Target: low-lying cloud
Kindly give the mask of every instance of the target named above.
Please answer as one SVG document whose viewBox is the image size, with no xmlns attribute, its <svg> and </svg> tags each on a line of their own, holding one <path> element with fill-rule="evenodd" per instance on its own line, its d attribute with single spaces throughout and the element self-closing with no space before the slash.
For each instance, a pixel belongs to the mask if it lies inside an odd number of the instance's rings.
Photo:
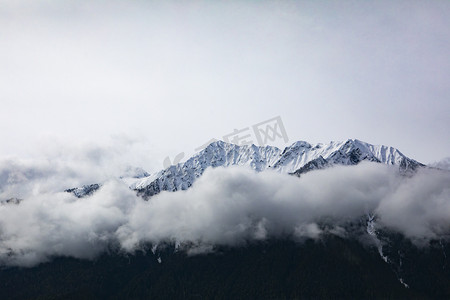
<svg viewBox="0 0 450 300">
<path fill-rule="evenodd" d="M 131 172 L 133 166 L 139 165 L 150 171 L 155 170 L 155 165 L 147 160 L 151 153 L 155 153 L 155 149 L 144 140 L 140 140 L 136 137 L 122 136 L 111 136 L 100 142 L 98 141 L 94 144 L 80 141 L 74 142 L 52 138 L 45 139 L 41 147 L 34 148 L 35 153 L 25 158 L 18 158 L 12 157 L 0 159 L 0 201 L 12 198 L 28 199 L 39 195 L 58 192 L 67 189 L 93 183 L 104 182 L 112 178 L 116 178 Z"/>
<path fill-rule="evenodd" d="M 372 214 L 377 215 L 377 228 L 389 227 L 414 240 L 421 241 L 442 237 L 450 232 L 450 173 L 433 170 L 421 170 L 412 177 L 400 176 L 395 168 L 373 163 L 363 163 L 356 166 L 335 167 L 303 174 L 301 178 L 273 172 L 258 173 L 242 167 L 208 169 L 188 191 L 163 192 L 147 201 L 142 200 L 120 180 L 109 180 L 92 196 L 80 199 L 68 193 L 60 192 L 30 192 L 34 188 L 28 188 L 27 196 L 19 205 L 7 204 L 0 206 L 0 264 L 29 266 L 47 260 L 54 256 L 71 256 L 79 258 L 91 258 L 111 248 L 132 252 L 145 245 L 169 242 L 195 245 L 191 252 L 206 251 L 216 245 L 240 246 L 251 241 L 290 235 L 293 239 L 319 238 L 325 231 L 345 236 L 344 223 Z M 329 230 L 320 225 L 325 222 L 333 225 Z"/>
</svg>

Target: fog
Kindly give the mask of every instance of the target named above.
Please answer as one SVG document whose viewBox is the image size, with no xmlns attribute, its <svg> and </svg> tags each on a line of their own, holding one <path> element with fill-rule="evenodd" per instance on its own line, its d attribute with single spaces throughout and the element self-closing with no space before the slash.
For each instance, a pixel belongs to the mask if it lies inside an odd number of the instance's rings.
<svg viewBox="0 0 450 300">
<path fill-rule="evenodd" d="M 93 259 L 101 253 L 111 250 L 132 253 L 149 245 L 161 245 L 165 243 L 175 243 L 191 254 L 213 251 L 216 245 L 239 247 L 251 242 L 280 237 L 293 239 L 300 242 L 308 238 L 319 239 L 325 234 L 336 234 L 345 238 L 351 235 L 345 231 L 345 222 L 361 220 L 371 213 L 377 216 L 376 229 L 388 228 L 400 232 L 417 244 L 423 246 L 431 239 L 448 237 L 450 224 L 450 173 L 425 168 L 411 177 L 400 176 L 395 168 L 373 163 L 362 163 L 356 166 L 342 166 L 306 173 L 300 178 L 268 171 L 261 173 L 242 167 L 207 169 L 188 191 L 163 192 L 145 201 L 140 198 L 119 179 L 108 179 L 93 196 L 79 199 L 71 194 L 56 190 L 55 179 L 61 185 L 69 167 L 56 169 L 45 166 L 35 170 L 30 166 L 27 170 L 27 180 L 19 181 L 21 172 L 12 172 L 19 165 L 9 162 L 9 173 L 3 172 L 0 178 L 3 196 L 11 184 L 24 200 L 19 204 L 1 204 L 0 209 L 0 262 L 4 265 L 30 266 L 49 260 L 55 256 L 66 256 Z"/>
<path fill-rule="evenodd" d="M 151 244 L 173 243 L 184 246 L 189 253 L 213 252 L 216 245 L 242 246 L 253 241 L 286 236 L 300 242 L 307 238 L 320 239 L 325 233 L 348 237 L 344 224 L 375 214 L 377 227 L 398 231 L 418 245 L 425 246 L 429 240 L 448 236 L 450 209 L 450 174 L 441 171 L 425 169 L 410 177 L 401 177 L 395 169 L 374 164 L 332 168 L 305 174 L 300 178 L 268 172 L 258 174 L 244 168 L 208 169 L 190 190 L 173 193 L 164 192 L 144 202 L 119 179 L 130 167 L 141 167 L 152 173 L 160 170 L 164 160 L 171 161 L 181 152 L 188 154 L 205 142 L 280 116 L 289 137 L 268 142 L 281 148 L 299 139 L 314 143 L 355 138 L 374 144 L 394 146 L 411 158 L 426 163 L 449 156 L 450 95 L 450 1 L 170 1 L 0 0 L 0 214 L 0 264 L 31 266 L 59 255 L 92 259 L 109 250 L 131 253 Z M 79 199 L 63 190 L 93 183 L 104 184 L 93 196 Z M 449 169 L 447 158 L 433 165 Z M 4 201 L 11 198 L 24 199 L 17 205 Z"/>
<path fill-rule="evenodd" d="M 116 136 L 100 140 L 94 144 L 81 141 L 66 142 L 60 139 L 43 139 L 39 146 L 33 148 L 34 158 L 24 158 L 13 156 L 0 159 L 0 200 L 12 198 L 26 198 L 44 193 L 52 193 L 83 185 L 106 181 L 111 178 L 118 178 L 128 173 L 131 168 L 144 167 L 150 172 L 159 171 L 159 163 L 157 164 L 150 159 L 155 152 L 152 147 L 143 140 L 138 140 L 124 136 Z"/>
<path fill-rule="evenodd" d="M 408 156 L 424 163 L 435 161 L 450 155 L 450 140 L 448 136 L 450 108 L 449 94 L 450 62 L 450 2 L 437 0 L 423 1 L 407 0 L 391 1 L 160 1 L 120 0 L 112 1 L 90 0 L 0 0 L 0 140 L 4 141 L 0 147 L 0 155 L 33 156 L 35 147 L 48 137 L 56 137 L 65 141 L 84 140 L 93 144 L 105 136 L 124 134 L 149 141 L 152 148 L 158 150 L 153 159 L 161 166 L 166 156 L 174 157 L 181 152 L 190 152 L 212 138 L 218 139 L 236 129 L 242 129 L 277 116 L 282 117 L 291 143 L 300 139 L 313 143 L 355 138 L 374 144 L 384 144 L 398 148 Z M 270 143 L 280 147 L 286 146 L 280 139 Z"/>
</svg>

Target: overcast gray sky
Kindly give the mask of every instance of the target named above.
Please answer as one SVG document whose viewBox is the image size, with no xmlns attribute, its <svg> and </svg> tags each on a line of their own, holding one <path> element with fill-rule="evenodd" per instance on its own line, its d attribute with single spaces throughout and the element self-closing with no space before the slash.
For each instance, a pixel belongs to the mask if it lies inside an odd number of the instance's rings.
<svg viewBox="0 0 450 300">
<path fill-rule="evenodd" d="M 47 147 L 63 145 L 95 144 L 110 139 L 124 143 L 143 142 L 136 148 L 147 160 L 142 167 L 159 168 L 165 155 L 173 156 L 182 151 L 189 153 L 207 141 L 280 115 L 291 142 L 305 140 L 312 143 L 355 138 L 371 143 L 394 146 L 410 157 L 428 163 L 450 156 L 450 1 L 170 1 L 164 4 L 160 1 L 46 1 L 0 0 L 0 156 L 34 156 Z M 280 139 L 275 145 L 286 146 Z"/>
</svg>

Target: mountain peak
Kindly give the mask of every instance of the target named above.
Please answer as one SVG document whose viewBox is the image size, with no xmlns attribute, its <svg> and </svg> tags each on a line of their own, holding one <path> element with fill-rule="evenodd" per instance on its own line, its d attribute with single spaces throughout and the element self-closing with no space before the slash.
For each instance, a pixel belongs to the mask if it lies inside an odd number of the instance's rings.
<svg viewBox="0 0 450 300">
<path fill-rule="evenodd" d="M 227 143 L 221 140 L 218 140 L 214 141 L 207 145 L 208 146 L 204 149 L 218 147 L 222 147 L 226 144 L 230 144 L 228 143 Z"/>
<path fill-rule="evenodd" d="M 397 165 L 401 171 L 411 171 L 424 164 L 408 158 L 395 148 L 379 145 L 374 145 L 355 139 L 349 139 L 344 142 L 331 142 L 327 144 L 317 144 L 313 146 L 305 141 L 298 141 L 283 150 L 273 146 L 239 145 L 225 142 L 220 140 L 210 143 L 207 147 L 190 158 L 186 162 L 175 165 L 133 183 L 130 187 L 145 197 L 153 196 L 163 190 L 175 191 L 188 189 L 199 176 L 209 167 L 225 167 L 233 165 L 246 166 L 258 172 L 271 169 L 281 173 L 298 174 L 335 165 L 354 165 L 364 160 L 389 165 Z"/>
<path fill-rule="evenodd" d="M 298 141 L 294 142 L 291 146 L 288 147 L 291 148 L 295 148 L 293 147 L 302 148 L 311 148 L 312 146 L 312 145 L 305 141 Z"/>
</svg>

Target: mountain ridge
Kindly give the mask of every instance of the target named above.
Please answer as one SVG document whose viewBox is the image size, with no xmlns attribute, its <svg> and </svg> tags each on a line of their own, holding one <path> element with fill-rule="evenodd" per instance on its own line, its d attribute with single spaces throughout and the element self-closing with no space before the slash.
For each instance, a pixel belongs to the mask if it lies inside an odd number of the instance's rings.
<svg viewBox="0 0 450 300">
<path fill-rule="evenodd" d="M 232 165 L 245 166 L 249 167 L 257 172 L 261 172 L 269 169 L 279 172 L 299 176 L 303 173 L 336 165 L 355 165 L 363 161 L 369 161 L 389 165 L 398 166 L 399 170 L 404 173 L 414 172 L 418 167 L 425 167 L 425 165 L 413 159 L 407 157 L 396 148 L 382 145 L 374 145 L 355 139 L 349 139 L 343 142 L 331 142 L 327 144 L 320 143 L 312 145 L 305 141 L 297 141 L 282 150 L 274 146 L 238 145 L 220 141 L 216 141 L 210 144 L 204 149 L 194 155 L 186 161 L 172 166 L 143 178 L 133 181 L 129 187 L 134 190 L 142 197 L 148 198 L 162 191 L 175 191 L 188 189 L 194 182 L 208 167 L 227 167 Z"/>
</svg>

